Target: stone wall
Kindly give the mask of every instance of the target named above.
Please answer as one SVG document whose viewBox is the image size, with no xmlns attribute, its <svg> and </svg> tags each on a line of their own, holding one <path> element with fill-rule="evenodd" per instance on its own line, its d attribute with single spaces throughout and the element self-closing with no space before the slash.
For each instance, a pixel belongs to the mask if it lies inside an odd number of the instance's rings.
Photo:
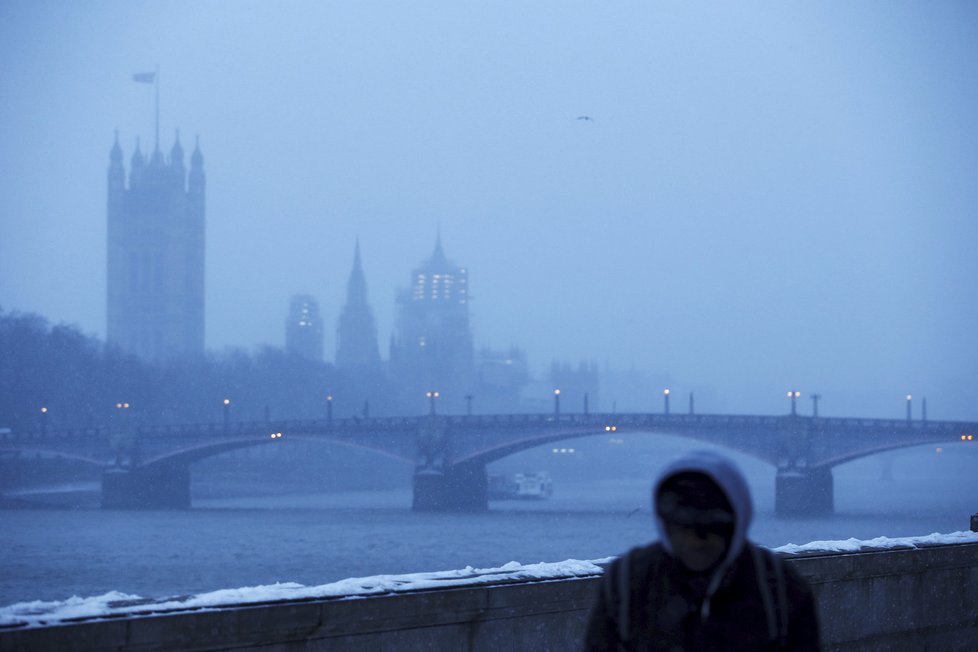
<svg viewBox="0 0 978 652">
<path fill-rule="evenodd" d="M 336 652 L 371 650 L 466 650 L 496 652 L 503 650 L 578 650 L 586 617 L 598 585 L 598 578 L 486 585 L 351 599 L 326 599 L 228 607 L 219 610 L 140 615 L 27 629 L 0 630 L 0 651 L 65 650 L 259 650 L 270 652 L 325 650 Z M 819 605 L 825 649 L 855 651 L 898 650 L 978 650 L 978 543 L 909 549 L 790 558 L 789 562 L 811 583 Z"/>
</svg>

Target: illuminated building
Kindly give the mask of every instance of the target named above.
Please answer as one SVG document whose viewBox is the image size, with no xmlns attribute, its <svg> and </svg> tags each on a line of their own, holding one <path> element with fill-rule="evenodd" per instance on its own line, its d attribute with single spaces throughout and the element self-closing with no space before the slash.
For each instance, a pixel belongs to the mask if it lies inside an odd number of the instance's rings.
<svg viewBox="0 0 978 652">
<path fill-rule="evenodd" d="M 286 321 L 286 353 L 298 355 L 310 359 L 319 361 L 323 360 L 323 321 L 320 316 L 318 302 L 310 295 L 299 294 L 292 297 L 290 303 L 289 315 Z"/>
<path fill-rule="evenodd" d="M 464 409 L 465 397 L 472 391 L 474 350 L 469 318 L 469 294 L 467 270 L 452 263 L 445 257 L 439 236 L 432 256 L 412 272 L 411 287 L 398 293 L 396 333 L 391 342 L 390 355 L 391 373 L 407 400 L 406 406 L 413 406 L 415 397 L 420 403 L 428 390 L 439 390 L 441 411 L 460 412 Z"/>
</svg>

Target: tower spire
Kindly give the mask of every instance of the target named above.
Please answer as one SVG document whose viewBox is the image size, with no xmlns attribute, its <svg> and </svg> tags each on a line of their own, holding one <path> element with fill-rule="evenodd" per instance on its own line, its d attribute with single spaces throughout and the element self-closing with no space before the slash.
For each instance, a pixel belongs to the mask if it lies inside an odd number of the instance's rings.
<svg viewBox="0 0 978 652">
<path fill-rule="evenodd" d="M 358 236 L 355 242 L 354 260 L 347 287 L 347 299 L 338 321 L 337 332 L 336 367 L 342 370 L 375 373 L 379 368 L 380 362 L 375 321 L 367 300 L 367 288 L 362 266 Z"/>
<path fill-rule="evenodd" d="M 359 242 L 359 237 L 357 236 L 355 242 L 354 260 L 350 276 L 348 281 L 347 294 L 347 304 L 352 305 L 361 306 L 366 305 L 367 301 L 366 296 L 366 284 L 362 266 Z"/>
<path fill-rule="evenodd" d="M 448 265 L 448 262 L 443 250 L 440 234 L 440 223 L 436 230 L 436 241 L 434 250 L 430 260 L 432 264 L 443 267 Z"/>
</svg>

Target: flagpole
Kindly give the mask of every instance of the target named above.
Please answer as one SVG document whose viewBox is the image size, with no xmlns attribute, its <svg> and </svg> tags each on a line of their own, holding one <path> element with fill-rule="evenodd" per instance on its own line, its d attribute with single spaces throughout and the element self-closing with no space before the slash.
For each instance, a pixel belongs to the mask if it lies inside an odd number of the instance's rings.
<svg viewBox="0 0 978 652">
<path fill-rule="evenodd" d="M 159 66 L 157 63 L 154 77 L 155 83 L 155 133 L 156 151 L 159 151 Z"/>
</svg>

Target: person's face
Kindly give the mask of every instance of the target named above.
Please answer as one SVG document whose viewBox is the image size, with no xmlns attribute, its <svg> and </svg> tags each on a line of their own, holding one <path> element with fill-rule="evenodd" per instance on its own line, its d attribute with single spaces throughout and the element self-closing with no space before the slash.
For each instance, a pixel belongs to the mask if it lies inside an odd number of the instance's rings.
<svg viewBox="0 0 978 652">
<path fill-rule="evenodd" d="M 667 524 L 666 529 L 675 555 L 685 567 L 694 572 L 701 572 L 711 569 L 723 559 L 727 550 L 727 539 L 716 530 L 690 527 L 674 524 Z"/>
</svg>

